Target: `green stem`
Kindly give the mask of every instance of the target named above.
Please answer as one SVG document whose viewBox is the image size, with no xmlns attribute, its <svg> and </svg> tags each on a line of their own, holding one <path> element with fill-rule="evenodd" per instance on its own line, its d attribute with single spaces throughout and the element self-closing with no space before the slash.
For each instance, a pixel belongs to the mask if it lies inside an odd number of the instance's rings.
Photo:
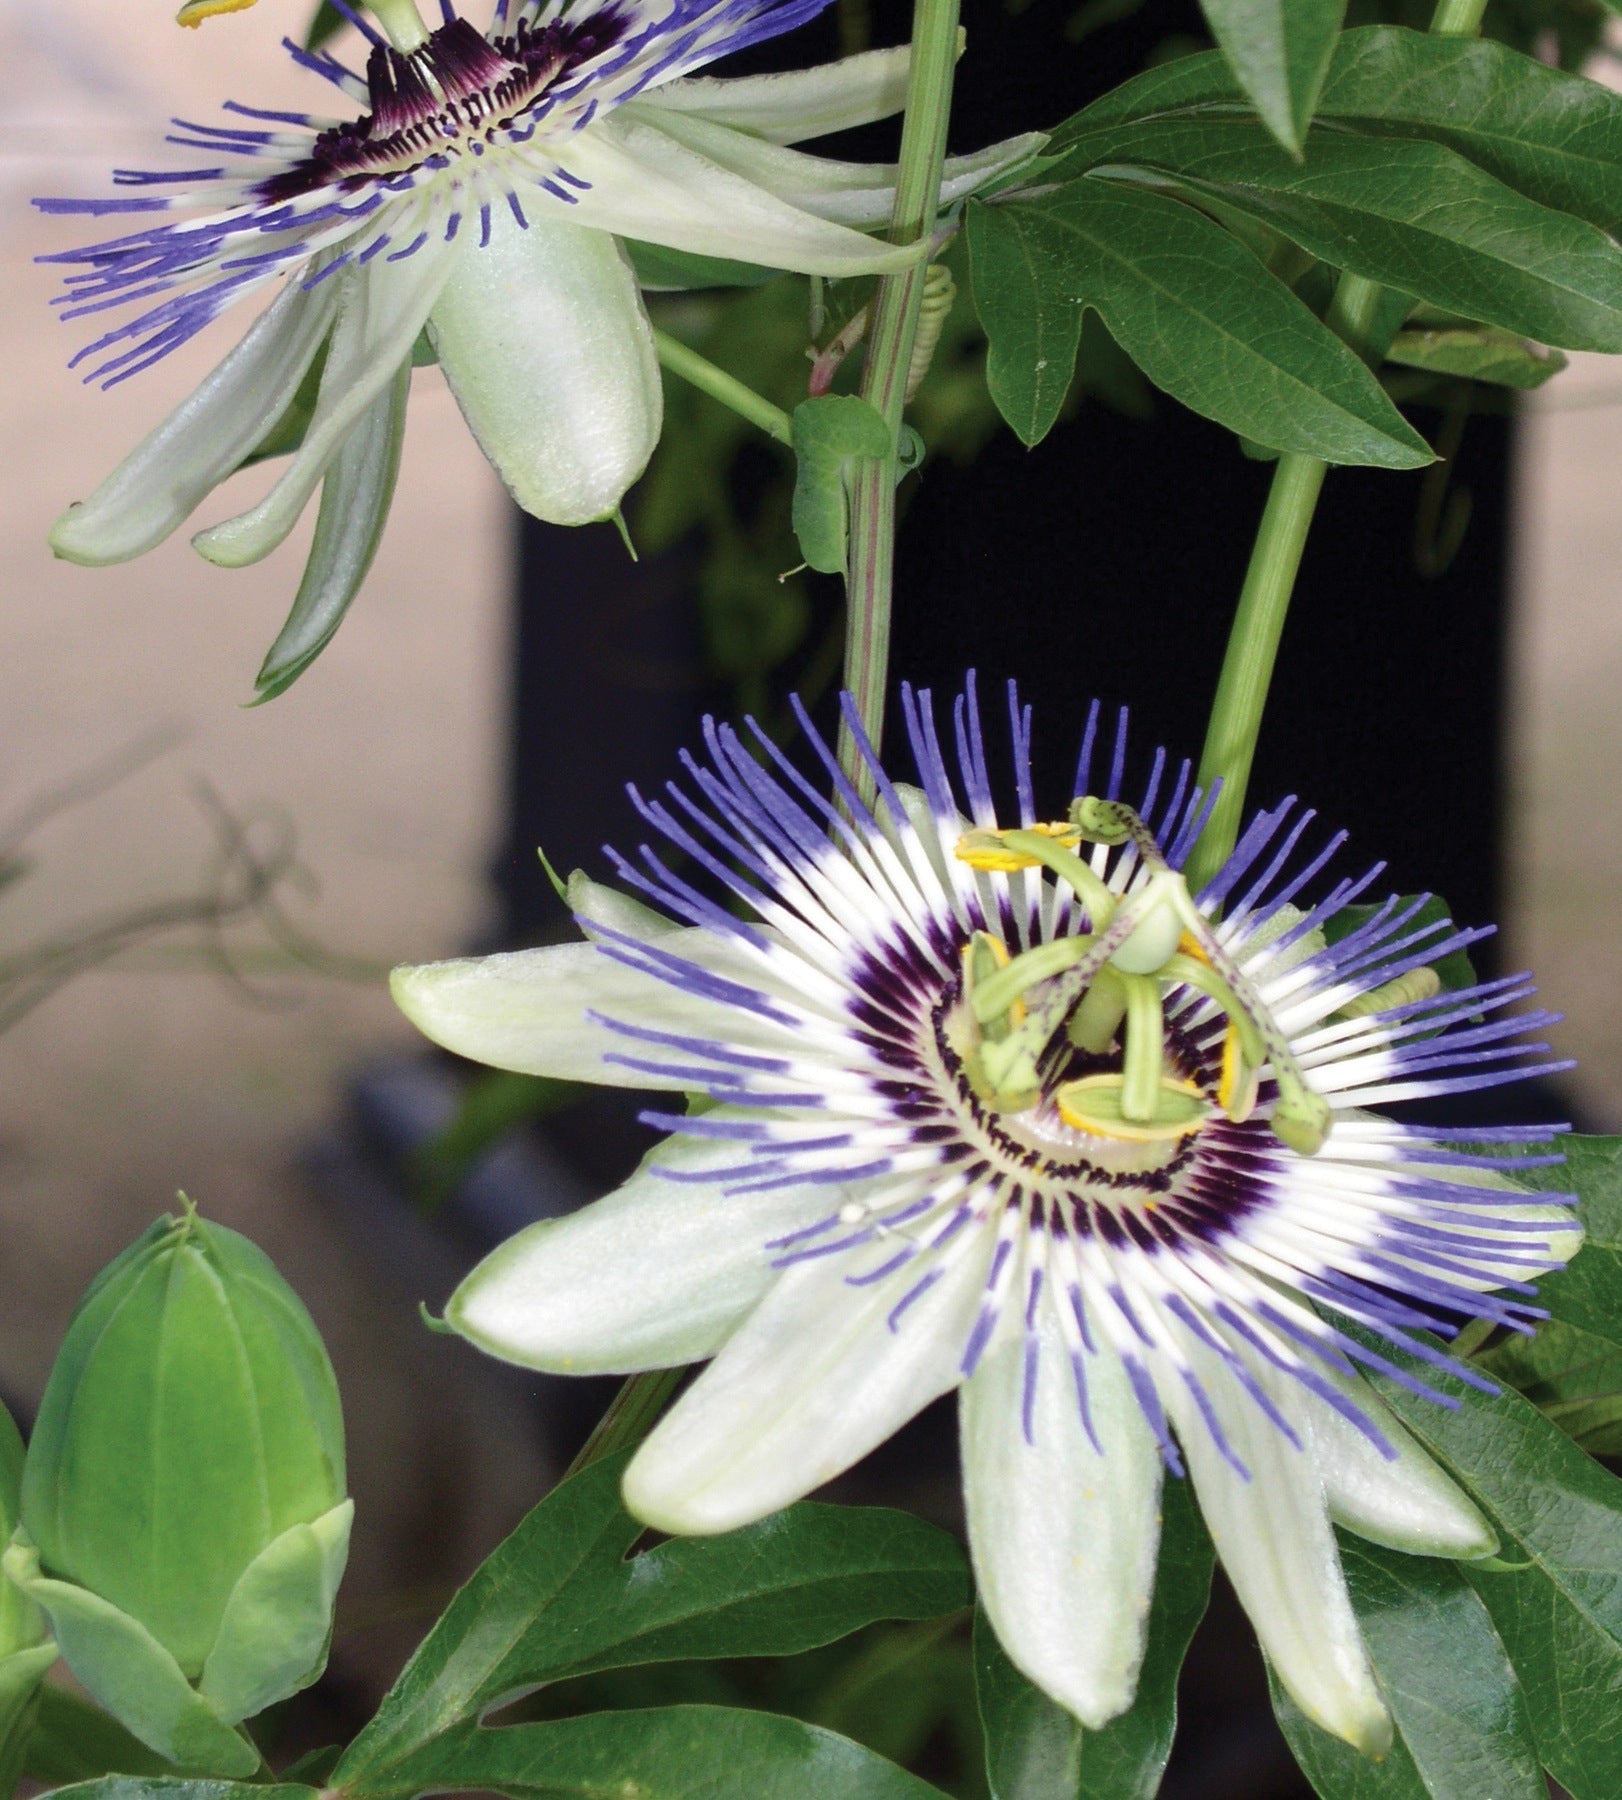
<svg viewBox="0 0 1622 1800">
<path fill-rule="evenodd" d="M 661 365 L 785 445 L 792 444 L 792 422 L 789 414 L 667 332 L 655 327 L 653 333 L 656 352 Z"/>
<path fill-rule="evenodd" d="M 1479 30 L 1488 0 L 1438 0 L 1429 28 L 1432 35 L 1459 36 L 1475 36 Z"/>
<path fill-rule="evenodd" d="M 1223 866 L 1233 849 L 1274 664 L 1298 569 L 1328 465 L 1307 455 L 1287 454 L 1279 458 L 1238 603 L 1209 724 L 1198 777 L 1203 787 L 1220 778 L 1223 785 L 1210 819 L 1189 862 L 1187 875 L 1195 893 Z"/>
<path fill-rule="evenodd" d="M 565 1472 L 566 1479 L 607 1456 L 640 1443 L 648 1435 L 687 1370 L 679 1368 L 647 1371 L 629 1377 Z"/>
<path fill-rule="evenodd" d="M 892 447 L 887 457 L 857 461 L 849 479 L 850 528 L 844 685 L 851 692 L 865 732 L 876 749 L 881 745 L 888 675 L 895 522 L 896 459 L 907 379 L 923 294 L 925 260 L 880 280 L 860 393 L 885 419 Z M 915 0 L 906 110 L 889 237 L 893 243 L 915 243 L 931 235 L 936 219 L 958 36 L 959 0 Z M 840 762 L 866 800 L 872 799 L 872 785 L 851 732 L 842 723 L 839 746 Z"/>
<path fill-rule="evenodd" d="M 1307 455 L 1285 454 L 1279 458 L 1242 587 L 1213 704 L 1199 770 L 1200 785 L 1223 784 L 1212 814 L 1186 868 L 1195 893 L 1221 869 L 1235 846 L 1268 691 L 1298 571 L 1328 465 Z M 1358 275 L 1342 274 L 1326 316 L 1326 323 L 1360 355 L 1366 351 L 1382 294 L 1381 286 Z M 1438 0 L 1429 29 L 1435 35 L 1466 36 L 1477 32 L 1487 0 Z"/>
<path fill-rule="evenodd" d="M 429 33 L 413 0 L 367 0 L 368 7 L 388 37 L 394 49 L 407 56 L 428 42 Z"/>
</svg>

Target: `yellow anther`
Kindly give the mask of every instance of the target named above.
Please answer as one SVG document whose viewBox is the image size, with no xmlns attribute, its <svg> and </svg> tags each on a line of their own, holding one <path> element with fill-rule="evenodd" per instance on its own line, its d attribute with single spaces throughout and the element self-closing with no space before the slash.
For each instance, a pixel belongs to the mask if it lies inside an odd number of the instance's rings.
<svg viewBox="0 0 1622 1800">
<path fill-rule="evenodd" d="M 1101 1074 L 1067 1082 L 1056 1091 L 1055 1099 L 1061 1118 L 1074 1129 L 1099 1138 L 1139 1143 L 1174 1141 L 1197 1132 L 1211 1115 L 1209 1106 L 1201 1090 L 1189 1080 L 1162 1078 L 1151 1119 L 1143 1120 L 1127 1119 L 1122 1108 L 1122 1079 L 1119 1075 Z"/>
<path fill-rule="evenodd" d="M 1011 847 L 1004 841 L 1012 832 L 977 829 L 964 834 L 955 847 L 954 853 L 957 859 L 982 872 L 1014 872 L 1039 866 L 1040 858 Z M 1081 841 L 1079 829 L 1066 822 L 1034 824 L 1020 829 L 1029 834 L 1052 839 L 1061 847 L 1073 850 Z"/>
<path fill-rule="evenodd" d="M 1233 1123 L 1242 1123 L 1251 1116 L 1257 1101 L 1259 1089 L 1259 1072 L 1245 1057 L 1240 1031 L 1230 1022 L 1224 1038 L 1222 1066 L 1218 1089 L 1218 1104 Z"/>
<path fill-rule="evenodd" d="M 1179 938 L 1178 949 L 1180 953 L 1209 967 L 1211 962 L 1203 947 L 1190 933 L 1184 931 Z"/>
<path fill-rule="evenodd" d="M 176 15 L 176 23 L 185 28 L 197 29 L 205 19 L 246 9 L 255 4 L 257 0 L 185 0 Z"/>
</svg>

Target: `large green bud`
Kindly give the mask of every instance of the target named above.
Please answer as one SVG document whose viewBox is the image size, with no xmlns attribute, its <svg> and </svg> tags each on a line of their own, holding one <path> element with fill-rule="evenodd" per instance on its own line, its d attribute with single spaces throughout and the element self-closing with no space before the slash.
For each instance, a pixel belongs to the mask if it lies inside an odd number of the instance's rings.
<svg viewBox="0 0 1622 1800">
<path fill-rule="evenodd" d="M 23 1471 L 20 1527 L 4 1557 L 4 1573 L 48 1615 L 64 1658 L 88 1691 L 143 1741 L 172 1761 L 220 1775 L 251 1775 L 261 1759 L 235 1725 L 316 1680 L 325 1663 L 335 1595 L 346 1557 L 353 1506 L 345 1495 L 342 1419 L 334 1375 L 314 1323 L 267 1257 L 243 1236 L 201 1220 L 187 1202 L 182 1218 L 163 1217 L 95 1280 L 78 1307 L 48 1382 Z"/>
</svg>

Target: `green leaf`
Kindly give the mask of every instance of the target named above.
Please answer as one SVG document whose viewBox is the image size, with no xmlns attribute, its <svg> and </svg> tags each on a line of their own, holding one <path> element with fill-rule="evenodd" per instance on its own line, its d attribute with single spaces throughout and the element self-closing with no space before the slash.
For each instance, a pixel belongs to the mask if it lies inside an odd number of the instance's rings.
<svg viewBox="0 0 1622 1800">
<path fill-rule="evenodd" d="M 1191 197 L 1266 225 L 1318 259 L 1471 318 L 1568 348 L 1622 350 L 1622 252 L 1608 235 L 1587 222 L 1529 200 L 1445 145 L 1315 131 L 1303 162 L 1291 162 L 1254 122 L 1235 117 L 1161 119 L 1094 132 L 1079 140 L 1066 162 L 1071 171 L 1106 163 L 1118 178 L 1163 183 L 1167 174 Z"/>
<path fill-rule="evenodd" d="M 1025 445 L 1034 446 L 1050 432 L 1064 405 L 1074 372 L 1085 310 L 1080 302 L 1064 297 L 1062 272 L 1053 267 L 1046 229 L 1039 215 L 1012 204 L 982 215 L 978 207 L 971 214 L 970 247 L 974 302 L 988 339 L 987 384 L 999 411 Z"/>
<path fill-rule="evenodd" d="M 495 1729 L 465 1726 L 427 1746 L 384 1780 L 348 1778 L 349 1790 L 382 1800 L 429 1791 L 484 1790 L 523 1800 L 861 1800 L 942 1800 L 939 1790 L 846 1738 L 798 1720 L 739 1708 L 693 1705 L 597 1713 L 582 1717 Z"/>
<path fill-rule="evenodd" d="M 463 1587 L 334 1774 L 340 1786 L 377 1778 L 417 1747 L 510 1696 L 548 1682 L 601 1669 L 689 1658 L 788 1655 L 832 1641 L 878 1619 L 934 1617 L 966 1604 L 969 1588 L 962 1552 L 948 1534 L 900 1512 L 806 1503 L 722 1537 L 672 1539 L 636 1557 L 627 1555 L 643 1529 L 619 1504 L 618 1484 L 628 1453 L 594 1463 L 543 1500 Z"/>
<path fill-rule="evenodd" d="M 1460 1403 L 1453 1411 L 1380 1376 L 1376 1384 L 1410 1429 L 1494 1519 L 1503 1543 L 1491 1567 L 1462 1564 L 1462 1572 L 1482 1598 L 1520 1679 L 1541 1761 L 1577 1800 L 1614 1800 L 1622 1791 L 1622 1734 L 1616 1727 L 1622 1698 L 1622 1483 L 1595 1463 L 1518 1393 L 1484 1395 L 1447 1374 L 1410 1364 L 1438 1389 Z"/>
<path fill-rule="evenodd" d="M 1133 1707 L 1099 1731 L 1087 1733 L 1073 1716 L 1034 1687 L 1008 1659 L 983 1612 L 976 1614 L 974 1648 L 980 1714 L 985 1733 L 987 1774 L 993 1800 L 1151 1800 L 1158 1791 L 1176 1728 L 1176 1686 L 1188 1645 L 1208 1603 L 1214 1556 L 1188 1481 L 1169 1480 L 1163 1491 L 1163 1523 L 1146 1654 Z"/>
<path fill-rule="evenodd" d="M 1297 1759 L 1323 1800 L 1541 1800 L 1546 1796 L 1523 1694 L 1486 1609 L 1455 1564 L 1413 1556 L 1342 1536 L 1342 1563 L 1369 1655 L 1393 1716 L 1397 1736 L 1389 1755 L 1378 1764 L 1307 1720 L 1270 1674 L 1275 1713 Z"/>
<path fill-rule="evenodd" d="M 1416 900 L 1422 902 L 1402 929 L 1403 937 L 1415 934 L 1430 926 L 1452 925 L 1451 911 L 1444 899 L 1434 895 L 1399 897 L 1394 914 L 1404 913 Z M 1479 978 L 1466 951 L 1455 949 L 1428 966 L 1434 968 L 1444 992 L 1458 992 L 1477 985 Z M 1360 929 L 1381 910 L 1380 904 L 1351 904 L 1332 915 L 1322 927 L 1327 944 L 1333 945 Z M 1452 934 L 1451 929 L 1434 931 L 1434 941 L 1439 944 Z"/>
<path fill-rule="evenodd" d="M 88 1780 L 108 1774 L 153 1775 L 174 1771 L 172 1766 L 93 1704 L 61 1688 L 48 1684 L 41 1689 L 39 1713 L 25 1753 L 23 1773 L 31 1779 L 51 1787 Z"/>
<path fill-rule="evenodd" d="M 1345 32 L 1338 41 L 1315 117 L 1365 135 L 1422 139 L 1449 146 L 1526 197 L 1615 233 L 1622 225 L 1622 96 L 1587 79 L 1545 66 L 1498 42 L 1433 36 L 1393 26 L 1376 26 Z M 1189 109 L 1243 104 L 1243 95 L 1222 57 L 1216 52 L 1174 60 L 1127 82 L 1057 128 L 1049 150 L 1058 151 L 1096 127 Z"/>
<path fill-rule="evenodd" d="M 1151 381 L 1196 411 L 1261 444 L 1336 461 L 1406 469 L 1434 460 L 1421 438 L 1407 425 L 1361 360 L 1229 234 L 1193 208 L 1160 194 L 1083 177 L 1034 200 L 968 207 L 968 225 L 975 297 L 995 358 L 1010 354 L 1003 334 L 1022 303 L 1004 304 L 1005 280 L 1016 297 L 1035 292 L 1039 309 L 1063 313 L 1084 305 L 1098 310 L 1111 334 Z M 1056 341 L 1063 326 L 1056 320 L 1047 334 Z"/>
<path fill-rule="evenodd" d="M 1233 74 L 1273 136 L 1291 155 L 1299 153 L 1332 56 L 1345 11 L 1345 0 L 1201 0 L 1202 11 L 1215 39 Z"/>
<path fill-rule="evenodd" d="M 1567 359 L 1559 353 L 1492 326 L 1444 329 L 1410 329 L 1397 334 L 1386 353 L 1389 362 L 1431 373 L 1473 380 L 1516 389 L 1535 389 L 1566 367 Z"/>
<path fill-rule="evenodd" d="M 1622 1456 L 1622 1346 L 1554 1318 L 1546 1320 L 1531 1338 L 1513 1332 L 1470 1359 L 1474 1366 L 1518 1390 L 1586 1451 L 1596 1456 Z"/>
<path fill-rule="evenodd" d="M 866 401 L 851 395 L 826 395 L 800 402 L 792 414 L 793 445 L 797 466 L 792 505 L 792 524 L 807 564 L 823 573 L 844 573 L 847 559 L 847 504 L 844 472 L 850 459 L 884 457 L 890 450 L 890 433 L 881 415 Z"/>
<path fill-rule="evenodd" d="M 622 246 L 629 256 L 639 284 L 653 290 L 680 291 L 730 287 L 757 287 L 780 278 L 782 271 L 738 261 L 678 250 L 633 239 L 621 239 Z"/>
<path fill-rule="evenodd" d="M 179 1777 L 114 1774 L 54 1790 L 53 1800 L 316 1800 L 316 1788 L 290 1783 L 259 1783 Z"/>
<path fill-rule="evenodd" d="M 1567 1160 L 1563 1166 L 1529 1173 L 1530 1184 L 1546 1190 L 1576 1192 L 1585 1235 L 1583 1246 L 1565 1269 L 1540 1279 L 1537 1303 L 1547 1308 L 1553 1318 L 1590 1334 L 1611 1346 L 1622 1346 L 1622 1137 L 1569 1136 L 1559 1142 Z"/>
<path fill-rule="evenodd" d="M 408 362 L 373 403 L 342 444 L 324 476 L 316 526 L 302 579 L 286 622 L 267 653 L 255 682 L 255 705 L 284 693 L 321 653 L 336 632 L 372 565 L 390 511 L 403 443 L 412 369 Z"/>
</svg>

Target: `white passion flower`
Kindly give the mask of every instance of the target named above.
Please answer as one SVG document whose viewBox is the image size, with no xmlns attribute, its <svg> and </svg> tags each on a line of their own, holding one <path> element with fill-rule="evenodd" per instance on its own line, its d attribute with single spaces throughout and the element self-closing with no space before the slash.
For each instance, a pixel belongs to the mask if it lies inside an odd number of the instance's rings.
<svg viewBox="0 0 1622 1800">
<path fill-rule="evenodd" d="M 632 1513 L 668 1533 L 724 1532 L 785 1506 L 847 1468 L 940 1394 L 959 1389 L 966 1516 L 981 1598 L 1011 1658 L 1038 1685 L 1094 1728 L 1131 1705 L 1142 1658 L 1163 1470 L 1191 1476 L 1212 1538 L 1277 1674 L 1308 1717 L 1371 1754 L 1388 1747 L 1392 1728 L 1349 1601 L 1331 1523 L 1412 1552 L 1476 1558 L 1495 1548 L 1490 1526 L 1362 1378 L 1361 1364 L 1450 1403 L 1380 1352 L 1380 1341 L 1485 1385 L 1421 1336 L 1478 1317 L 1529 1329 L 1528 1277 L 1569 1257 L 1579 1239 L 1566 1200 L 1532 1199 L 1510 1179 L 1551 1133 L 1517 1126 L 1459 1132 L 1385 1118 L 1368 1108 L 1487 1087 L 1534 1072 L 1541 1048 L 1516 1041 L 1548 1015 L 1503 1016 L 1531 987 L 1519 977 L 1443 992 L 1431 964 L 1486 934 L 1419 919 L 1420 901 L 1388 900 L 1331 943 L 1322 929 L 1376 880 L 1379 869 L 1297 903 L 1345 838 L 1302 849 L 1313 816 L 1289 801 L 1255 816 L 1223 871 L 1196 895 L 1178 872 L 1209 811 L 1185 764 L 1168 788 L 1162 754 L 1135 809 L 1121 803 L 1125 723 L 1094 787 L 1095 706 L 1068 815 L 1044 820 L 1031 792 L 1029 716 L 1011 695 L 1016 825 L 998 826 L 972 685 L 954 711 L 956 787 L 926 693 L 902 693 L 921 791 L 895 786 L 861 739 L 878 799 L 866 807 L 802 712 L 800 721 L 838 805 L 764 737 L 707 727 L 708 758 L 639 809 L 676 855 L 615 861 L 631 895 L 575 878 L 570 893 L 588 942 L 397 970 L 398 1003 L 439 1044 L 508 1070 L 707 1096 L 711 1107 L 648 1113 L 669 1135 L 621 1189 L 578 1213 L 523 1230 L 469 1275 L 446 1312 L 457 1331 L 507 1361 L 564 1373 L 627 1372 L 712 1359 L 628 1464 L 623 1491 Z"/>
<path fill-rule="evenodd" d="M 210 561 L 240 567 L 283 542 L 318 483 L 328 504 L 314 555 L 332 589 L 369 561 L 392 491 L 414 345 L 425 328 L 472 433 L 521 506 L 539 518 L 570 525 L 609 517 L 645 466 L 661 431 L 662 395 L 651 327 L 622 237 L 697 255 L 831 277 L 903 267 L 919 253 L 864 235 L 891 215 L 894 169 L 808 156 L 789 145 L 897 112 L 904 98 L 909 50 L 871 52 L 800 73 L 718 80 L 692 74 L 718 58 L 783 33 L 821 11 L 827 0 L 501 0 L 486 33 L 450 12 L 430 34 L 407 4 L 388 8 L 397 46 L 340 5 L 372 42 L 364 79 L 326 52 L 288 51 L 362 112 L 345 119 L 227 105 L 240 123 L 178 123 L 171 142 L 205 153 L 206 167 L 115 173 L 120 198 L 36 201 L 48 213 L 152 216 L 128 234 L 44 259 L 65 266 L 64 318 L 136 308 L 73 359 L 108 386 L 150 366 L 250 292 L 285 276 L 281 292 L 201 386 L 50 533 L 59 556 L 97 566 L 137 556 L 163 540 L 290 415 L 307 377 L 318 382 L 313 413 L 285 470 L 261 502 L 192 539 Z M 942 199 L 950 203 L 1038 148 L 1036 135 L 948 161 Z"/>
</svg>

